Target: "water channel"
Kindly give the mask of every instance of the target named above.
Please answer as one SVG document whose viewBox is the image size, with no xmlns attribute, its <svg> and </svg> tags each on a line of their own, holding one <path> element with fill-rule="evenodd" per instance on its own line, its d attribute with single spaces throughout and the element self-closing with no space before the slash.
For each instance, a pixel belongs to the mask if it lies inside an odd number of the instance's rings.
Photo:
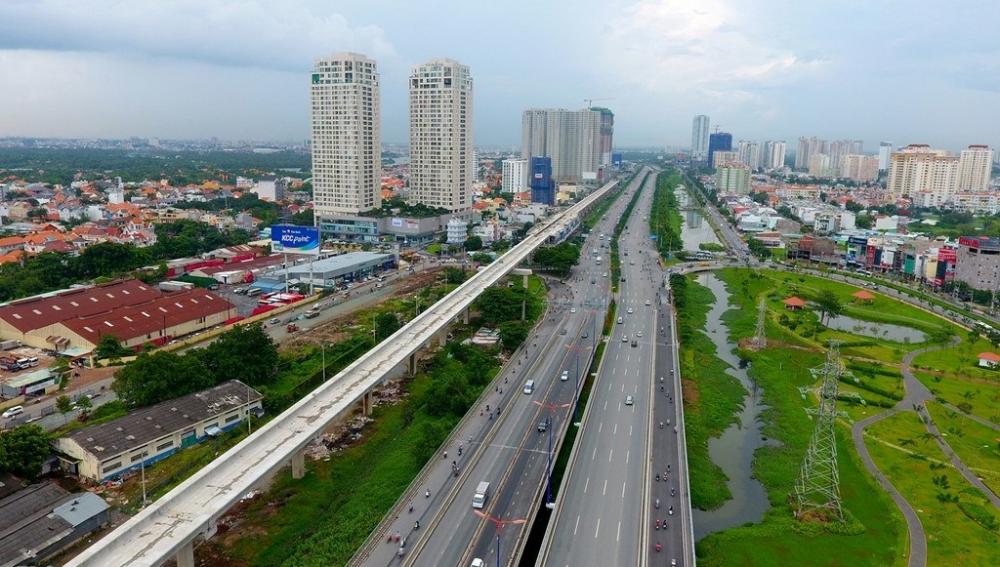
<svg viewBox="0 0 1000 567">
<path fill-rule="evenodd" d="M 768 443 L 762 435 L 759 416 L 766 408 L 762 401 L 762 391 L 753 383 L 735 352 L 736 345 L 730 340 L 727 327 L 722 323 L 722 316 L 730 307 L 730 296 L 723 282 L 711 272 L 698 276 L 699 283 L 709 288 L 717 299 L 707 315 L 706 333 L 717 349 L 717 356 L 731 366 L 726 372 L 737 379 L 747 392 L 736 422 L 724 431 L 720 437 L 709 439 L 708 446 L 710 459 L 721 468 L 728 478 L 727 485 L 733 497 L 720 507 L 710 511 L 693 510 L 695 539 L 700 539 L 706 535 L 751 522 L 760 521 L 769 506 L 766 492 L 762 484 L 753 477 L 752 467 L 754 452 Z M 683 211 L 682 236 L 685 250 L 697 251 L 701 243 L 720 243 L 709 223 L 698 210 Z M 688 205 L 689 197 L 684 190 L 678 189 L 675 193 L 682 207 Z"/>
<path fill-rule="evenodd" d="M 886 323 L 878 323 L 856 319 L 848 316 L 841 315 L 827 318 L 826 326 L 832 329 L 848 332 L 857 335 L 883 339 L 903 343 L 920 343 L 928 340 L 927 335 L 921 331 L 911 327 Z"/>
</svg>

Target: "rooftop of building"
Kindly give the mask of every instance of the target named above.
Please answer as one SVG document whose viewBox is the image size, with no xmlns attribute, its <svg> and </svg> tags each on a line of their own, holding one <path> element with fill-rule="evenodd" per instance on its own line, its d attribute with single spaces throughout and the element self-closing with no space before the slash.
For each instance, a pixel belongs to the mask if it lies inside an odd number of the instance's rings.
<svg viewBox="0 0 1000 567">
<path fill-rule="evenodd" d="M 229 411 L 261 399 L 261 394 L 238 380 L 230 380 L 211 388 L 133 411 L 121 418 L 75 431 L 68 436 L 84 449 L 103 460 L 192 426 L 213 416 L 222 415 Z"/>
<path fill-rule="evenodd" d="M 72 534 L 74 528 L 108 509 L 108 504 L 97 495 L 87 492 L 72 494 L 54 483 L 46 482 L 29 486 L 0 499 L 0 565 L 15 565 L 26 564 L 34 559 L 36 554 L 50 547 L 63 538 Z"/>
<path fill-rule="evenodd" d="M 112 310 L 125 305 L 132 305 L 153 300 L 161 295 L 160 291 L 137 280 L 122 280 L 96 286 L 65 290 L 49 295 L 42 295 L 16 301 L 0 306 L 0 318 L 21 332 L 27 332 L 77 317 L 85 317 Z"/>
</svg>

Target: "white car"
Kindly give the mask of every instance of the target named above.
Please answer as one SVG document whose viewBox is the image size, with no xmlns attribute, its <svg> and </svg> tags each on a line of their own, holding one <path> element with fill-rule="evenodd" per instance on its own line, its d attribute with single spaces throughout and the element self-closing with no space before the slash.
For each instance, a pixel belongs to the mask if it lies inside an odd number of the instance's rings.
<svg viewBox="0 0 1000 567">
<path fill-rule="evenodd" d="M 638 338 L 642 338 L 643 336 L 643 335 L 642 331 L 637 331 L 636 336 Z"/>
<path fill-rule="evenodd" d="M 621 340 L 623 342 L 627 342 L 628 340 L 627 335 L 622 335 Z"/>
<path fill-rule="evenodd" d="M 627 395 L 625 401 L 625 405 L 630 406 L 634 405 L 633 404 L 633 398 L 631 395 Z"/>
<path fill-rule="evenodd" d="M 570 312 L 575 314 L 577 311 L 575 307 L 573 308 L 571 308 Z"/>
<path fill-rule="evenodd" d="M 651 304 L 650 300 L 647 299 L 645 302 L 645 306 L 650 306 Z"/>
<path fill-rule="evenodd" d="M 563 370 L 561 375 L 560 378 L 561 381 L 567 381 L 568 379 L 568 370 Z"/>
<path fill-rule="evenodd" d="M 627 310 L 628 315 L 629 314 L 633 314 L 633 308 L 629 307 Z"/>
</svg>

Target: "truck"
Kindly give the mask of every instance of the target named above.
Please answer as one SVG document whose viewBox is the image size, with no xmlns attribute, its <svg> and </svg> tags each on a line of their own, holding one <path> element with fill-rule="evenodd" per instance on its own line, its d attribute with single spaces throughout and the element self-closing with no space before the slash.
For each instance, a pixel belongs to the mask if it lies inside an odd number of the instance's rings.
<svg viewBox="0 0 1000 567">
<path fill-rule="evenodd" d="M 473 508 L 477 509 L 481 509 L 484 507 L 489 495 L 490 483 L 486 481 L 481 481 L 478 485 L 475 492 L 472 503 Z"/>
</svg>

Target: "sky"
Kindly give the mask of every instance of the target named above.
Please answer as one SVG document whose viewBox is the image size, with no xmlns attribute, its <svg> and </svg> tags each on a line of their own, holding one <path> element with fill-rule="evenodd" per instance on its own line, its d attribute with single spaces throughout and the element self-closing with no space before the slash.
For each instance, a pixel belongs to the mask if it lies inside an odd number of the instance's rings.
<svg viewBox="0 0 1000 567">
<path fill-rule="evenodd" d="M 534 107 L 582 108 L 587 98 L 616 112 L 615 146 L 689 146 L 692 116 L 703 113 L 735 139 L 786 139 L 792 149 L 798 136 L 862 139 L 870 152 L 883 140 L 958 149 L 974 142 L 1000 146 L 1000 2 L 979 1 L 879 0 L 812 2 L 765 0 L 509 0 L 502 3 L 441 0 L 0 0 L 0 136 L 209 138 L 286 141 L 305 140 L 309 134 L 308 97 L 310 67 L 320 55 L 355 50 L 377 60 L 381 73 L 382 137 L 387 144 L 407 142 L 407 76 L 412 66 L 433 58 L 450 57 L 470 66 L 474 79 L 474 135 L 476 145 L 520 145 L 521 111 Z"/>
</svg>

